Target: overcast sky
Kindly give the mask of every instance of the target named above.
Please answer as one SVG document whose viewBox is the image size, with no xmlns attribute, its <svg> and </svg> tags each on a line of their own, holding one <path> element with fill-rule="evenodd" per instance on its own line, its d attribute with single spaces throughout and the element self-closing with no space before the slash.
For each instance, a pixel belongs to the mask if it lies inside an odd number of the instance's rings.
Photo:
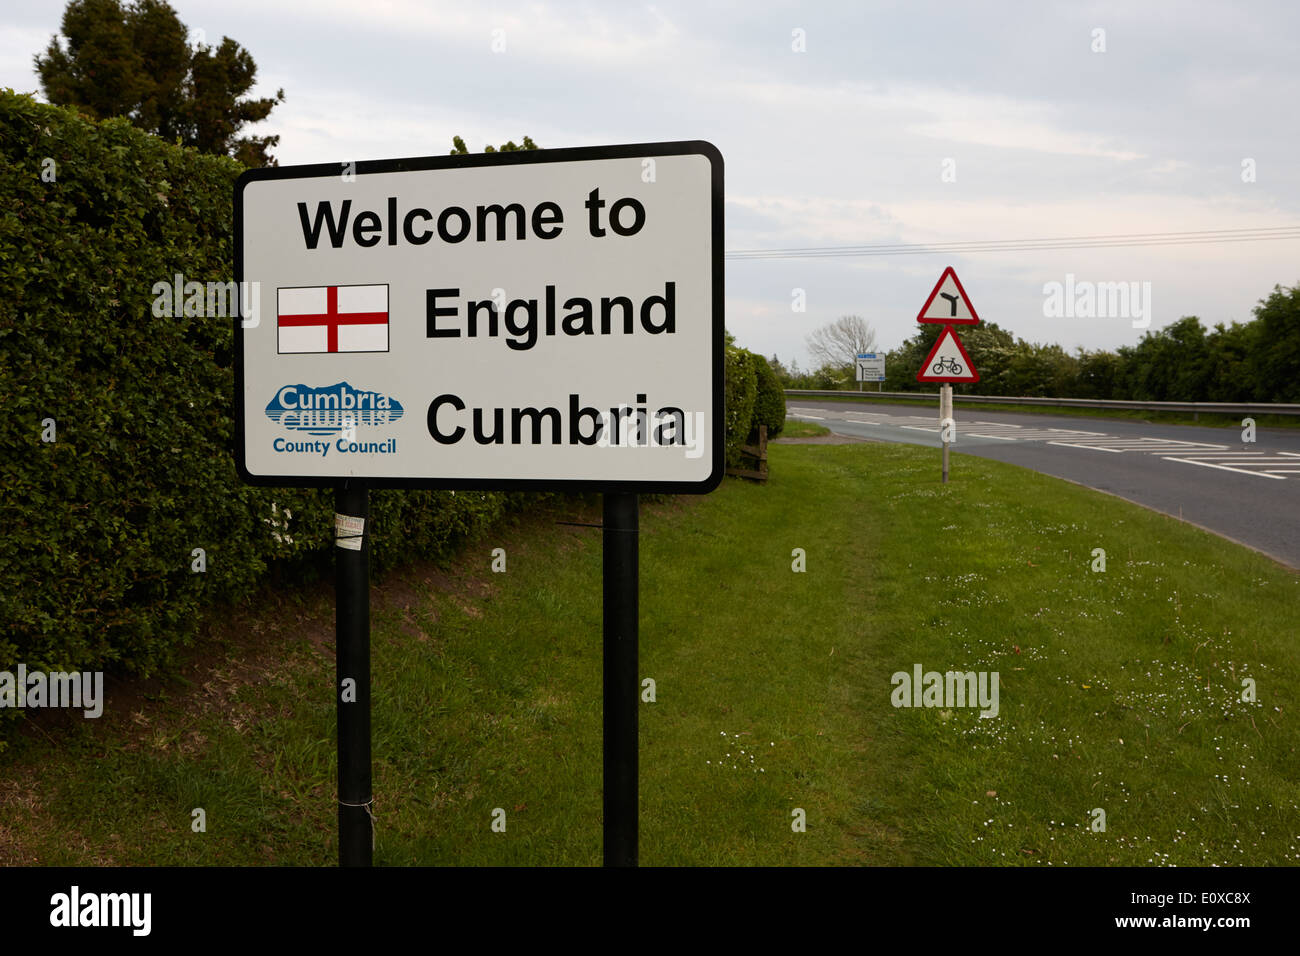
<svg viewBox="0 0 1300 956">
<path fill-rule="evenodd" d="M 716 144 L 726 162 L 726 249 L 731 250 L 1188 232 L 1290 226 L 1300 223 L 1300 126 L 1294 121 L 1300 96 L 1300 5 L 1290 2 L 927 2 L 540 3 L 392 0 L 174 0 L 182 22 L 212 42 L 227 34 L 254 55 L 261 96 L 283 87 L 287 100 L 250 132 L 280 134 L 281 165 L 440 154 L 461 134 L 474 151 L 528 134 L 543 148 L 700 139 Z M 890 256 L 727 261 L 727 326 L 747 348 L 807 364 L 806 334 L 842 314 L 859 314 L 874 325 L 882 351 L 915 332 L 915 317 L 945 265 L 954 266 L 981 317 L 1033 341 L 1107 349 L 1137 341 L 1142 333 L 1128 317 L 1046 317 L 1045 282 L 1150 282 L 1153 330 L 1193 313 L 1207 324 L 1244 320 L 1274 285 L 1300 284 L 1300 238 L 1270 241 Z M 40 93 L 31 60 L 59 29 L 64 3 L 26 0 L 0 12 L 0 85 Z M 794 289 L 806 290 L 806 312 L 792 310 Z"/>
</svg>

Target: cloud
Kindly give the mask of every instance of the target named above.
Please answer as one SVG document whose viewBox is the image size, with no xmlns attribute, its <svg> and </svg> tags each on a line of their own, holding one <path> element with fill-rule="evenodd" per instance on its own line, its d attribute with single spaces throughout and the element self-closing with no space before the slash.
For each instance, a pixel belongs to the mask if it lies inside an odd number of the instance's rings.
<svg viewBox="0 0 1300 956">
<path fill-rule="evenodd" d="M 8 25 L 0 27 L 0 71 L 1 85 L 12 85 L 17 92 L 40 92 L 39 80 L 33 65 L 33 57 L 39 53 L 43 54 L 51 38 L 58 29 L 27 28 Z"/>
<path fill-rule="evenodd" d="M 880 87 L 850 84 L 822 87 L 743 80 L 730 86 L 733 94 L 760 108 L 807 111 L 828 120 L 852 117 L 857 128 L 897 127 L 898 133 L 941 140 L 954 145 L 962 144 L 1074 156 L 1095 157 L 1125 162 L 1143 158 L 1141 153 L 1108 145 L 1115 137 L 1114 131 L 1074 129 L 1060 107 L 1030 99 L 915 85 Z"/>
<path fill-rule="evenodd" d="M 481 52 L 485 56 L 518 56 L 541 64 L 594 66 L 627 71 L 672 51 L 682 31 L 654 5 L 611 10 L 607 7 L 546 3 L 487 5 L 457 3 L 444 0 L 368 0 L 363 5 L 350 0 L 321 0 L 310 7 L 315 28 L 330 27 L 346 32 L 361 31 L 395 37 L 427 37 L 435 49 Z"/>
</svg>

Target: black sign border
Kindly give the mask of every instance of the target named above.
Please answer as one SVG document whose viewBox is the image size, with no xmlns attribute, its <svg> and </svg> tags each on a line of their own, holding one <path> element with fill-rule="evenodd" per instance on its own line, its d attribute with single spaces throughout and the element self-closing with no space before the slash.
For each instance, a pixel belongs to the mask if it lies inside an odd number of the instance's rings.
<svg viewBox="0 0 1300 956">
<path fill-rule="evenodd" d="M 724 218 L 724 163 L 720 150 L 705 140 L 667 142 L 359 161 L 354 164 L 330 163 L 251 169 L 241 174 L 234 186 L 234 247 L 236 288 L 241 290 L 244 279 L 243 244 L 243 192 L 248 183 L 268 180 L 340 177 L 345 165 L 352 165 L 357 176 L 383 173 L 701 154 L 709 160 L 711 171 L 711 248 L 713 297 L 712 360 L 713 393 L 712 408 L 712 468 L 708 477 L 699 481 L 601 480 L 595 479 L 399 478 L 358 475 L 307 476 L 251 474 L 246 465 L 243 311 L 242 299 L 234 314 L 235 428 L 235 463 L 242 482 L 260 487 L 334 487 L 353 480 L 374 488 L 512 490 L 555 490 L 638 493 L 705 494 L 717 488 L 725 472 L 725 302 L 723 246 Z"/>
</svg>

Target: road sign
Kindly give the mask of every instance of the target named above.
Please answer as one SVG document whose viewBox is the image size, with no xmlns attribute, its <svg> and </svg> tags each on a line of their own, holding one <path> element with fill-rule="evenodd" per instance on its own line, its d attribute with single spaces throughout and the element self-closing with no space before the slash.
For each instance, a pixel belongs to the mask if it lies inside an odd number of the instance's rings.
<svg viewBox="0 0 1300 956">
<path fill-rule="evenodd" d="M 724 471 L 723 356 L 723 161 L 717 150 L 705 141 L 581 148 L 256 169 L 241 175 L 235 193 L 236 279 L 249 294 L 236 321 L 237 460 L 243 480 L 262 485 L 332 485 L 354 478 L 375 487 L 570 488 L 624 492 L 708 492 Z"/>
<path fill-rule="evenodd" d="M 941 382 L 945 383 L 978 382 L 979 376 L 953 328 L 949 326 L 945 326 L 917 376 L 918 382 Z"/>
<path fill-rule="evenodd" d="M 883 382 L 885 378 L 885 355 L 876 353 L 861 353 L 856 356 L 856 382 Z"/>
<path fill-rule="evenodd" d="M 924 323 L 976 324 L 980 321 L 971 302 L 952 267 L 946 267 L 940 278 L 917 317 L 917 321 Z"/>
</svg>

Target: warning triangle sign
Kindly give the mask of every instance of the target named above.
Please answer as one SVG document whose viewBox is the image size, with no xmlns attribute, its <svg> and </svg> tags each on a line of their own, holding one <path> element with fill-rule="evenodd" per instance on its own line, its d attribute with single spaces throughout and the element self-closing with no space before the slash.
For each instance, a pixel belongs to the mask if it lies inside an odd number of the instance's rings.
<svg viewBox="0 0 1300 956">
<path fill-rule="evenodd" d="M 979 376 L 954 330 L 946 325 L 917 375 L 918 382 L 973 383 L 979 381 Z"/>
<path fill-rule="evenodd" d="M 980 321 L 953 268 L 949 265 L 944 271 L 917 317 L 917 322 L 928 323 L 976 324 Z"/>
</svg>

